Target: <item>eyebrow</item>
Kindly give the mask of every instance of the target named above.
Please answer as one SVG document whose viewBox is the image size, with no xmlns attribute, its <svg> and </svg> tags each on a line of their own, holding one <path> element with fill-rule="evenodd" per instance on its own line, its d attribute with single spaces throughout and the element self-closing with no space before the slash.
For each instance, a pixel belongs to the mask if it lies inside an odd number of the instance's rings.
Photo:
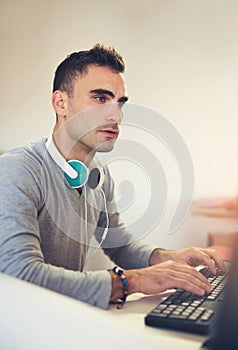
<svg viewBox="0 0 238 350">
<path fill-rule="evenodd" d="M 102 94 L 107 95 L 113 98 L 115 98 L 115 97 L 114 93 L 109 90 L 104 89 L 100 89 L 100 88 L 98 89 L 90 90 L 90 94 Z M 121 103 L 125 103 L 129 98 L 127 96 L 123 96 L 117 100 L 119 101 L 117 102 Z"/>
</svg>

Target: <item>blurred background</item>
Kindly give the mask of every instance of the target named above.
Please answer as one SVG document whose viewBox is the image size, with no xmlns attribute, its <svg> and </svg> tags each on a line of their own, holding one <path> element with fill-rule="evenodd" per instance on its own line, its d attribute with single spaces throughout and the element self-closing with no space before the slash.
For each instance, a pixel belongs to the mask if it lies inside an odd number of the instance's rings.
<svg viewBox="0 0 238 350">
<path fill-rule="evenodd" d="M 98 42 L 113 46 L 123 55 L 127 66 L 125 75 L 131 103 L 147 107 L 159 113 L 171 122 L 181 135 L 187 146 L 192 158 L 195 175 L 194 202 L 198 201 L 198 208 L 192 209 L 177 232 L 171 235 L 168 234 L 168 226 L 176 203 L 168 201 L 168 206 L 160 222 L 147 235 L 147 241 L 166 247 L 176 248 L 192 245 L 207 245 L 209 232 L 232 232 L 238 229 L 236 214 L 227 213 L 210 215 L 206 212 L 200 215 L 202 198 L 202 208 L 207 205 L 223 206 L 224 202 L 229 202 L 236 198 L 238 191 L 238 140 L 237 136 L 238 86 L 238 2 L 234 0 L 148 0 L 144 1 L 136 0 L 118 2 L 109 0 L 94 1 L 68 0 L 0 0 L 0 36 L 1 40 L 0 73 L 1 78 L 0 143 L 0 151 L 4 152 L 11 148 L 48 136 L 55 122 L 55 117 L 51 104 L 51 94 L 54 71 L 59 63 L 71 52 L 89 48 Z M 164 168 L 168 167 L 168 188 L 179 187 L 179 172 L 171 156 L 165 148 L 164 155 Z M 116 185 L 120 182 L 118 170 L 114 171 Z M 124 218 L 126 223 L 131 214 L 125 213 Z M 140 205 L 135 203 L 137 211 Z"/>
</svg>

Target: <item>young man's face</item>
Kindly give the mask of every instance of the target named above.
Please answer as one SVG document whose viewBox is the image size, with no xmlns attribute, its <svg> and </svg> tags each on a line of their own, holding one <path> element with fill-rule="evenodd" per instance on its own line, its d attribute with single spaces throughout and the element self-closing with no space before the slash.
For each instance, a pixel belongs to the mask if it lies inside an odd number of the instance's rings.
<svg viewBox="0 0 238 350">
<path fill-rule="evenodd" d="M 122 74 L 114 72 L 106 67 L 100 67 L 93 65 L 88 67 L 87 73 L 83 76 L 79 76 L 76 80 L 74 86 L 74 92 L 72 97 L 66 96 L 65 111 L 64 119 L 66 122 L 67 131 L 70 139 L 76 142 L 78 147 L 83 150 L 89 152 L 93 151 L 107 152 L 112 150 L 119 133 L 119 127 L 122 120 L 122 106 L 127 100 L 125 83 Z"/>
</svg>

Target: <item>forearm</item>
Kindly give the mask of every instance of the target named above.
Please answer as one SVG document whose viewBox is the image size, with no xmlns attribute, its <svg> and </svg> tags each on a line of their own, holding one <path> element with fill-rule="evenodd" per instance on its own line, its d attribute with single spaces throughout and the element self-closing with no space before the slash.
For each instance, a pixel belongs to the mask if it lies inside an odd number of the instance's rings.
<svg viewBox="0 0 238 350">
<path fill-rule="evenodd" d="M 1 271 L 12 276 L 22 279 L 35 284 L 76 299 L 96 306 L 102 308 L 107 308 L 111 292 L 111 278 L 107 271 L 80 272 L 67 269 L 45 263 L 40 248 L 39 242 L 32 236 L 22 234 L 18 238 L 15 237 L 13 246 L 12 241 L 6 242 L 1 248 L 0 261 Z"/>
<path fill-rule="evenodd" d="M 120 219 L 120 215 L 116 212 L 110 215 L 110 227 L 106 239 L 102 245 L 104 252 L 113 262 L 124 269 L 128 269 L 141 268 L 149 266 L 149 259 L 151 254 L 155 247 L 144 243 L 140 240 L 136 239 L 128 230 Z M 103 230 L 100 228 L 106 226 L 105 215 L 101 214 L 99 222 L 98 227 L 95 232 L 95 237 L 99 243 L 101 241 Z"/>
<path fill-rule="evenodd" d="M 149 260 L 152 253 L 154 249 L 154 247 L 144 244 L 140 242 L 131 242 L 130 244 L 114 248 L 108 248 L 104 249 L 105 254 L 107 254 L 111 260 L 115 262 L 118 265 L 125 269 L 133 269 L 137 268 L 137 269 L 149 266 Z"/>
</svg>

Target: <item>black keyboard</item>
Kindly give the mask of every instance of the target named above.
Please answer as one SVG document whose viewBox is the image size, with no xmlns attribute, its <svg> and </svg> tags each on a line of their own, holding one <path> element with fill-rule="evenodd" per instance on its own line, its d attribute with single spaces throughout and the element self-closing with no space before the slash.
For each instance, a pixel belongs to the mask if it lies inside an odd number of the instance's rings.
<svg viewBox="0 0 238 350">
<path fill-rule="evenodd" d="M 178 289 L 154 308 L 145 318 L 145 324 L 151 326 L 160 328 L 165 328 L 200 334 L 208 334 L 212 328 L 215 321 L 218 308 L 224 298 L 224 292 L 227 281 L 228 272 L 224 274 L 220 271 L 218 271 L 216 276 L 212 275 L 209 269 L 205 267 L 200 271 L 209 281 L 211 285 L 211 293 L 204 296 L 200 296 L 182 289 Z"/>
</svg>

